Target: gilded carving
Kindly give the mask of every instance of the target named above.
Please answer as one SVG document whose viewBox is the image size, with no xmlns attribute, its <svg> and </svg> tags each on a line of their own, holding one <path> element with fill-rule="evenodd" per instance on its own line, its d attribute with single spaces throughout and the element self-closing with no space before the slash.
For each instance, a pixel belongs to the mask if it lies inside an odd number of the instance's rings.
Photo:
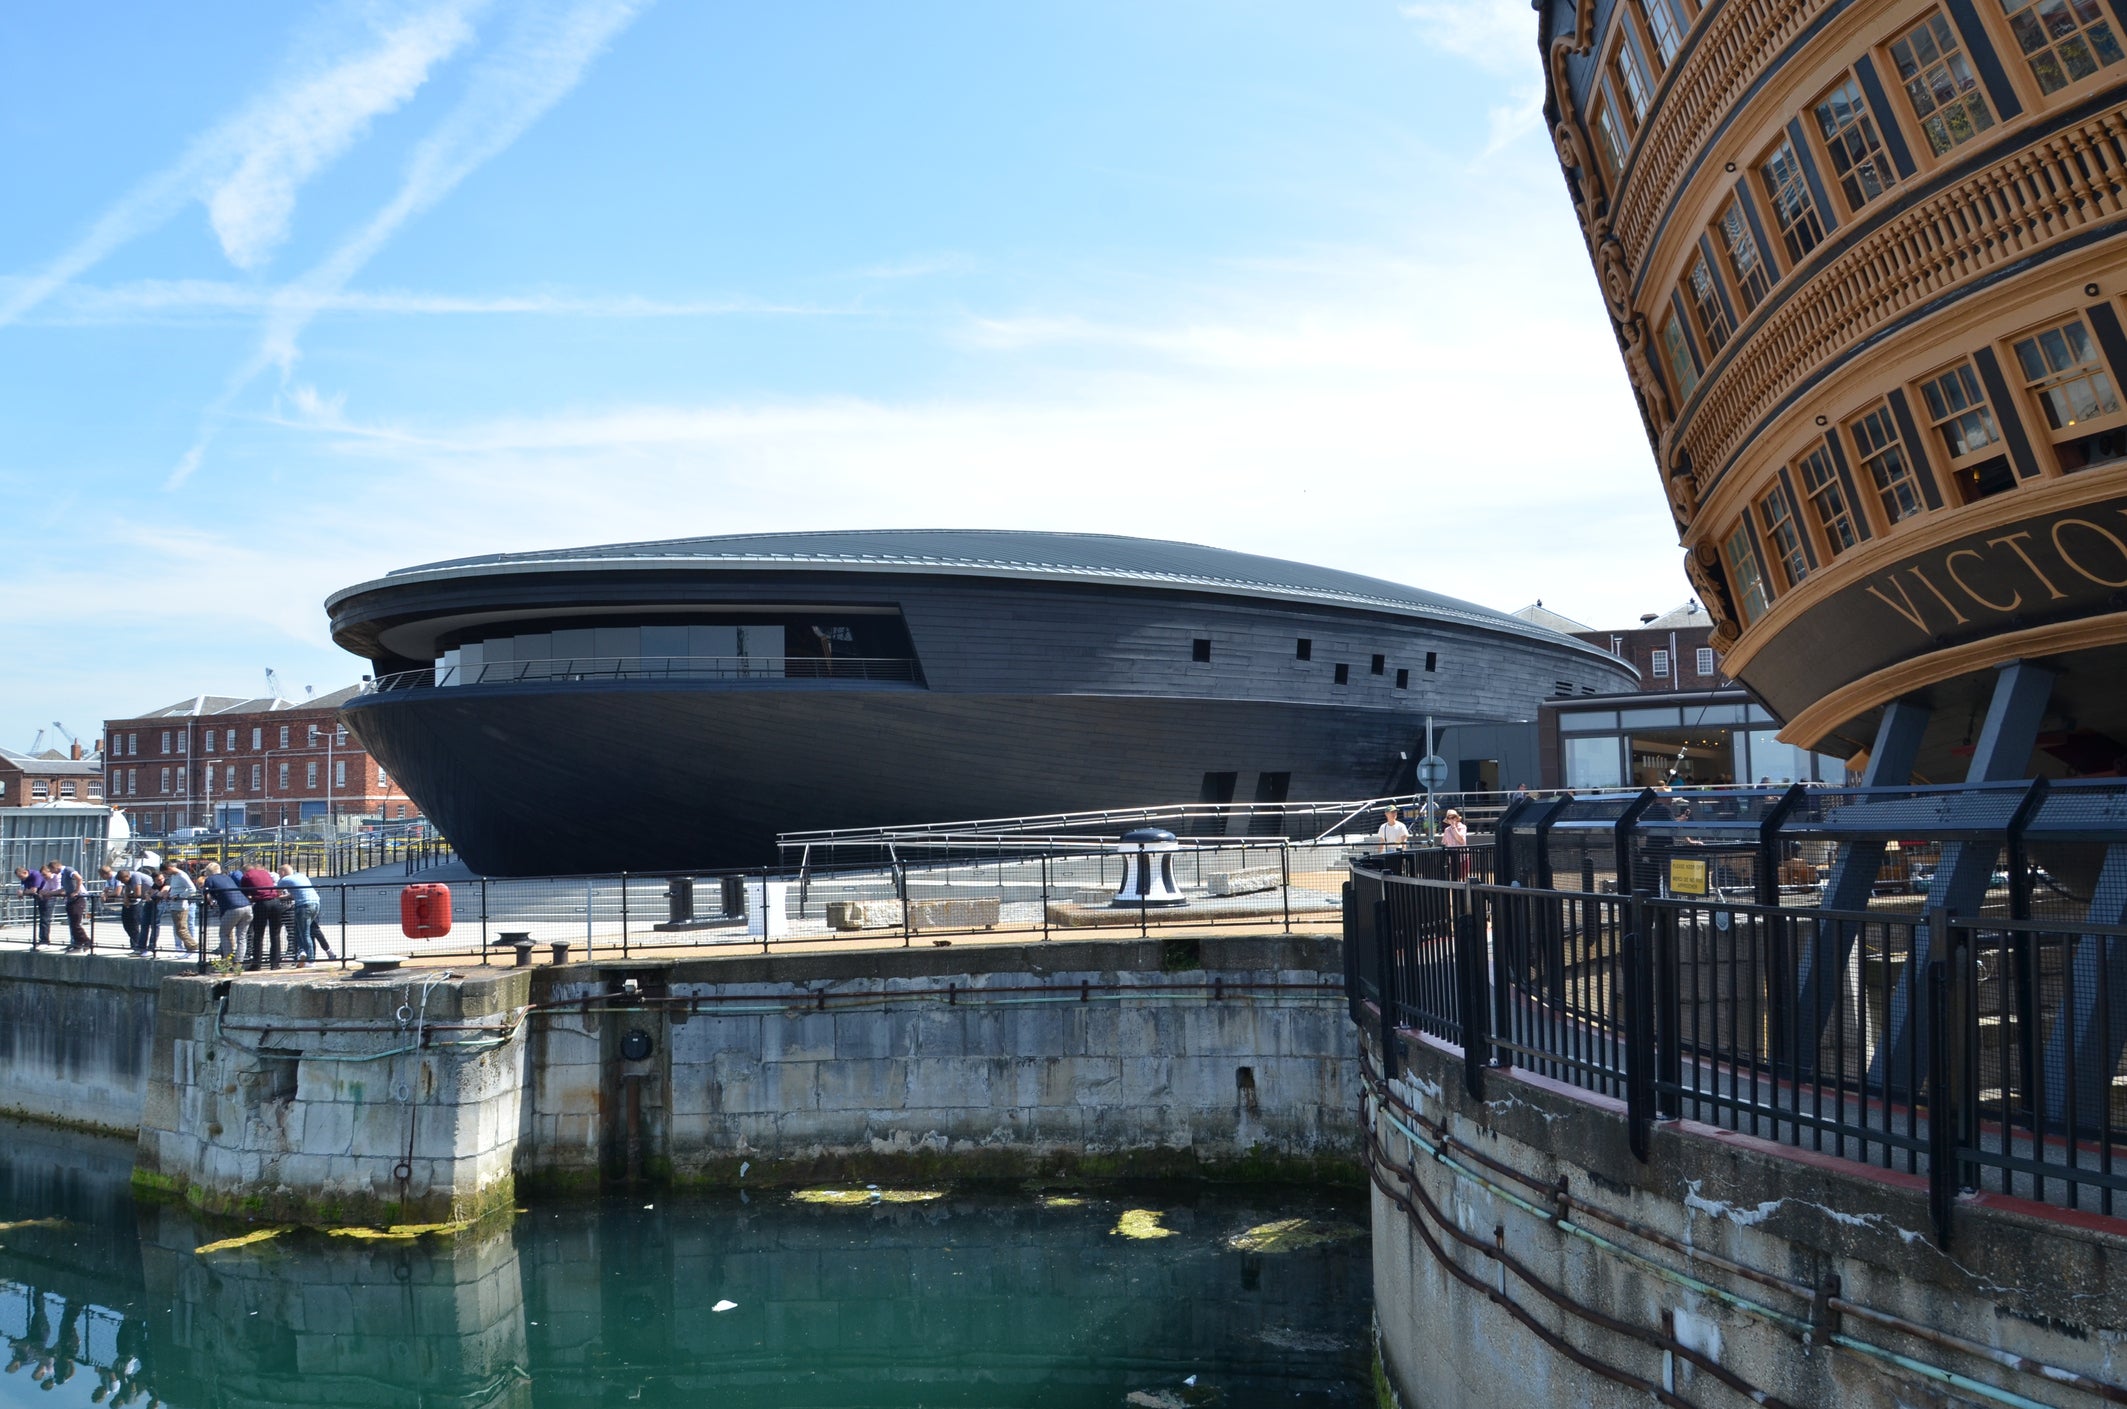
<svg viewBox="0 0 2127 1409">
<path fill-rule="evenodd" d="M 1718 652 L 1725 652 L 1733 645 L 1739 634 L 1725 579 L 1720 570 L 1717 553 L 1710 544 L 1701 543 L 1685 555 L 1685 570 L 1709 615 L 1713 628 L 1709 644 Z"/>
<path fill-rule="evenodd" d="M 1635 316 L 1621 326 L 1628 377 L 1641 399 L 1646 416 L 1657 437 L 1665 435 L 1670 424 L 1671 414 L 1666 395 L 1656 374 L 1649 353 L 1646 319 Z"/>
<path fill-rule="evenodd" d="M 1631 295 L 1631 276 L 1623 246 L 1605 227 L 1600 231 L 1596 252 L 1596 261 L 1601 287 L 1613 319 L 1621 323 L 1632 322 Z"/>
<path fill-rule="evenodd" d="M 1697 515 L 1699 504 L 1698 490 L 1695 476 L 1687 469 L 1678 470 L 1673 465 L 1667 480 L 1668 494 L 1674 517 L 1680 529 L 1688 528 Z"/>
</svg>

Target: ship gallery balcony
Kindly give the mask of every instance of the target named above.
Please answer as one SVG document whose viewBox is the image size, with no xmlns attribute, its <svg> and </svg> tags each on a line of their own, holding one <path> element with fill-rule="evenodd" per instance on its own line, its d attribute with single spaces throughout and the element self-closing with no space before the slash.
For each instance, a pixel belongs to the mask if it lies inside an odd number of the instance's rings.
<svg viewBox="0 0 2127 1409">
<path fill-rule="evenodd" d="M 384 675 L 369 684 L 365 693 L 386 693 L 427 689 L 536 683 L 693 682 L 847 681 L 924 686 L 920 664 L 912 657 L 728 656 L 589 657 L 577 658 L 441 663 L 433 667 Z"/>
</svg>

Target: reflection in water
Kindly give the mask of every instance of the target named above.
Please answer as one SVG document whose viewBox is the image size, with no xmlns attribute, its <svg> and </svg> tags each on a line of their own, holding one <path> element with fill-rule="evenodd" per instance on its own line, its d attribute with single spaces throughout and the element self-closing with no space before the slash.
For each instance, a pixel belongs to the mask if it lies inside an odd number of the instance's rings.
<svg viewBox="0 0 2127 1409">
<path fill-rule="evenodd" d="M 1238 1251 L 1228 1240 L 1271 1221 L 1303 1216 L 1334 1232 L 1364 1220 L 1364 1202 L 1166 1190 L 1080 1200 L 955 1193 L 923 1203 L 805 1203 L 777 1193 L 741 1200 L 669 1200 L 658 1194 L 549 1208 L 456 1237 L 354 1238 L 305 1230 L 202 1253 L 231 1230 L 129 1196 L 131 1146 L 0 1122 L 0 1331 L 8 1342 L 0 1405 L 332 1406 L 443 1409 L 592 1403 L 639 1409 L 714 1401 L 719 1405 L 1331 1406 L 1363 1404 L 1370 1275 L 1364 1237 L 1301 1239 L 1287 1251 Z M 1136 1240 L 1112 1232 L 1141 1208 L 1174 1236 Z"/>
</svg>

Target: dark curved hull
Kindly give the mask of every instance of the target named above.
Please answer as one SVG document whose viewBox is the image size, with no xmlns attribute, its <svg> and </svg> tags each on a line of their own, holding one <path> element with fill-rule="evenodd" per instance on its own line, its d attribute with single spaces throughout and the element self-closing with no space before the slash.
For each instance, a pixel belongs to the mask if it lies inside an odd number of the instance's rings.
<svg viewBox="0 0 2127 1409">
<path fill-rule="evenodd" d="M 474 869 L 493 875 L 679 871 L 759 865 L 775 860 L 777 833 L 817 828 L 877 826 L 1196 800 L 1207 771 L 1238 774 L 1238 800 L 1251 798 L 1260 773 L 1289 773 L 1292 799 L 1376 796 L 1423 735 L 1418 712 L 1256 701 L 1070 694 L 954 694 L 876 686 L 798 688 L 779 680 L 763 688 L 565 685 L 426 690 L 364 697 L 346 707 L 345 719 Z"/>
</svg>

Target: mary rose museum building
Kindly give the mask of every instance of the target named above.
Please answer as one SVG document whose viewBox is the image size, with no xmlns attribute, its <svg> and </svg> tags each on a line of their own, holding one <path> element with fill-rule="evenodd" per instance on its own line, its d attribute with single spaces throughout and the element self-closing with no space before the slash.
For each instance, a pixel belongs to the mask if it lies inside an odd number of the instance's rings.
<svg viewBox="0 0 2127 1409">
<path fill-rule="evenodd" d="M 1538 702 L 1634 688 L 1633 669 L 1598 647 L 1469 603 L 1357 574 L 1187 544 L 1095 535 L 972 531 L 853 531 L 716 537 L 486 556 L 405 569 L 336 593 L 327 604 L 337 643 L 372 662 L 372 688 L 346 705 L 344 719 L 477 870 L 495 875 L 704 868 L 772 860 L 777 833 L 1193 801 L 1257 803 L 1378 796 L 1409 789 L 1430 715 L 1455 783 L 1534 781 Z"/>
<path fill-rule="evenodd" d="M 2114 0 L 1538 0 L 1549 121 L 1594 266 L 1723 666 L 1781 720 L 1785 743 L 1842 757 L 1868 755 L 1871 782 L 2118 773 L 2127 750 L 2127 168 L 2127 8 Z"/>
</svg>

